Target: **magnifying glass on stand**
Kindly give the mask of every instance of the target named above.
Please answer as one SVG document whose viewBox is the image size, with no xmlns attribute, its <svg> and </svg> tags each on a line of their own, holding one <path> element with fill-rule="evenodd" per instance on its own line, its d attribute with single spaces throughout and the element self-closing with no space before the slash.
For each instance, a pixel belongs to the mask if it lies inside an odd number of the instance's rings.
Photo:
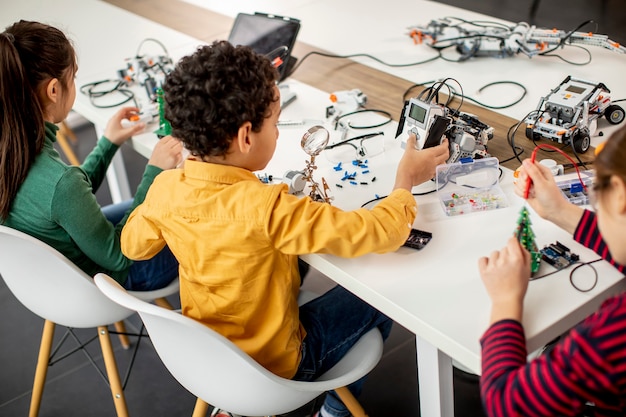
<svg viewBox="0 0 626 417">
<path fill-rule="evenodd" d="M 328 130 L 322 126 L 317 125 L 308 129 L 303 136 L 301 140 L 301 148 L 310 156 L 310 160 L 306 162 L 306 167 L 304 171 L 304 179 L 310 186 L 310 196 L 312 200 L 329 203 L 333 199 L 327 195 L 329 188 L 324 178 L 321 179 L 322 187 L 313 179 L 313 173 L 317 168 L 315 161 L 316 157 L 326 148 L 330 136 Z"/>
</svg>

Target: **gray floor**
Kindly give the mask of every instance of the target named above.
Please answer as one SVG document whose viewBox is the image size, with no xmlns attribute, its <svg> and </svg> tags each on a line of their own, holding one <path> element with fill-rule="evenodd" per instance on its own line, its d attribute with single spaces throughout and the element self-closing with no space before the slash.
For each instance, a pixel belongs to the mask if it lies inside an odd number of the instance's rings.
<svg viewBox="0 0 626 417">
<path fill-rule="evenodd" d="M 17 301 L 0 280 L 0 349 L 0 417 L 25 416 L 28 412 L 30 395 L 43 321 L 27 310 Z M 417 393 L 415 339 L 408 331 L 396 325 L 385 347 L 384 356 L 367 381 L 361 401 L 371 417 L 404 416 L 419 416 L 419 407 Z M 65 416 L 114 416 L 115 412 L 108 388 L 83 355 L 78 353 L 50 367 L 40 413 L 40 417 Z M 160 362 L 148 340 L 143 340 L 125 391 L 130 414 L 134 417 L 151 416 L 191 416 L 195 399 L 172 378 Z M 597 32 L 607 34 L 616 41 L 626 42 L 626 15 L 624 11 L 624 0 L 545 0 L 539 5 L 534 23 L 541 26 L 571 29 L 591 18 L 599 25 Z M 448 0 L 442 2 L 514 21 L 529 21 L 530 1 L 508 0 Z M 454 379 L 456 417 L 479 417 L 483 415 L 479 402 L 477 378 L 460 372 L 455 372 Z M 136 187 L 146 161 L 125 145 L 123 150 L 132 190 Z M 79 155 L 85 155 L 95 142 L 95 133 L 89 124 L 76 130 L 80 138 L 76 150 Z M 314 270 L 307 278 L 304 286 L 319 292 L 331 287 L 332 282 Z M 130 360 L 131 352 L 123 350 L 114 337 L 114 345 L 121 371 Z M 106 184 L 96 193 L 102 205 L 108 204 L 110 200 Z M 292 414 L 297 417 L 309 415 L 313 404 Z M 96 341 L 88 350 L 99 358 L 99 347 Z M 127 323 L 130 328 L 139 326 L 140 322 L 136 316 Z M 87 338 L 95 332 L 83 329 L 78 333 Z M 57 329 L 56 338 L 60 338 L 64 331 Z M 219 375 L 207 375 L 207 378 L 219 378 Z M 597 80 L 609 83 L 617 80 Z M 179 300 L 171 299 L 172 303 L 177 304 Z"/>
</svg>

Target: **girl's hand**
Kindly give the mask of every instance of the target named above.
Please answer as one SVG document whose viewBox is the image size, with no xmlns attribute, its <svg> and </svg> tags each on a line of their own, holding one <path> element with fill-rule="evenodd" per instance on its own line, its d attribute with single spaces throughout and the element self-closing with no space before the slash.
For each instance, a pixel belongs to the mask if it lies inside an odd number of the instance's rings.
<svg viewBox="0 0 626 417">
<path fill-rule="evenodd" d="M 492 323 L 506 318 L 521 321 L 523 306 L 523 300 L 526 293 L 530 276 L 530 253 L 522 247 L 515 237 L 511 237 L 504 248 L 499 251 L 495 251 L 488 257 L 481 257 L 478 262 L 479 271 L 483 282 L 492 301 Z"/>
<path fill-rule="evenodd" d="M 118 146 L 121 145 L 134 135 L 142 131 L 145 127 L 145 123 L 138 123 L 133 126 L 127 127 L 126 128 L 122 126 L 121 122 L 124 118 L 130 120 L 132 116 L 138 115 L 139 109 L 135 107 L 124 107 L 117 112 L 108 122 L 103 135 L 110 141 Z"/>
</svg>

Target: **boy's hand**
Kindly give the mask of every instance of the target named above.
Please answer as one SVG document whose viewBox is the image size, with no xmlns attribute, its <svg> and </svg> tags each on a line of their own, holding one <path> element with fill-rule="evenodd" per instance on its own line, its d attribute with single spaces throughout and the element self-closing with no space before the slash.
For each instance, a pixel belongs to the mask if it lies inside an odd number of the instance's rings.
<svg viewBox="0 0 626 417">
<path fill-rule="evenodd" d="M 435 176 L 437 166 L 446 162 L 449 156 L 448 144 L 448 140 L 444 139 L 440 145 L 426 149 L 418 150 L 415 148 L 416 142 L 416 136 L 410 133 L 403 156 L 400 161 L 397 169 L 396 178 L 394 189 L 403 188 L 411 191 L 412 187 L 420 184 L 431 179 Z"/>
<path fill-rule="evenodd" d="M 136 125 L 124 128 L 121 122 L 124 119 L 130 119 L 139 112 L 139 109 L 135 107 L 124 107 L 117 112 L 108 122 L 103 135 L 110 141 L 118 146 L 121 145 L 134 135 L 142 131 L 145 127 L 145 123 L 137 123 Z"/>
<path fill-rule="evenodd" d="M 511 237 L 504 248 L 499 251 L 495 251 L 488 257 L 479 258 L 478 266 L 481 277 L 492 303 L 492 312 L 491 323 L 504 319 L 512 319 L 521 321 L 524 297 L 526 293 L 530 276 L 530 265 L 531 261 L 530 254 L 526 249 L 522 247 L 515 237 Z"/>
<path fill-rule="evenodd" d="M 168 135 L 160 139 L 154 149 L 148 162 L 148 164 L 158 167 L 164 170 L 175 168 L 182 162 L 182 153 L 183 147 L 180 141 Z"/>
</svg>

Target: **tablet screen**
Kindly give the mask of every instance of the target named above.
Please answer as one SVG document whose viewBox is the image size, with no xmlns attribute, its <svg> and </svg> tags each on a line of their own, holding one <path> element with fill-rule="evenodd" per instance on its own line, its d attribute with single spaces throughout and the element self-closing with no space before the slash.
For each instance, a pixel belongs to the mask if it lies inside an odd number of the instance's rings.
<svg viewBox="0 0 626 417">
<path fill-rule="evenodd" d="M 297 19 L 273 15 L 259 13 L 251 14 L 239 13 L 236 18 L 228 38 L 228 41 L 234 45 L 244 45 L 249 46 L 258 53 L 267 55 L 272 60 L 277 57 L 281 57 L 284 63 L 278 67 L 282 79 L 286 75 L 288 67 L 293 65 L 294 58 L 291 57 L 291 52 L 296 40 L 297 35 L 300 27 L 300 21 Z"/>
</svg>

